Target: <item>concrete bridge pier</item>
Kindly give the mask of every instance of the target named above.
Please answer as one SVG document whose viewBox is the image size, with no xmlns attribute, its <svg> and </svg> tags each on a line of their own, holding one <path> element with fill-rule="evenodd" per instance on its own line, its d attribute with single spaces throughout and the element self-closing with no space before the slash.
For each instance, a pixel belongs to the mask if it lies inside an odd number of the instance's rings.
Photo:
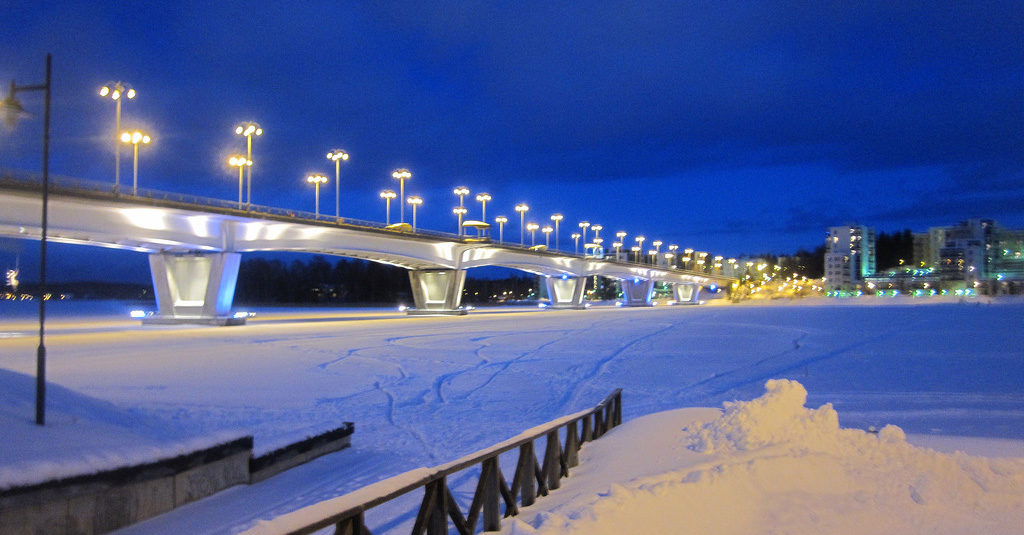
<svg viewBox="0 0 1024 535">
<path fill-rule="evenodd" d="M 625 279 L 621 280 L 621 285 L 625 302 L 625 306 L 652 306 L 652 296 L 654 288 L 654 281 L 650 279 L 631 278 L 633 279 Z"/>
<path fill-rule="evenodd" d="M 460 304 L 466 276 L 466 271 L 462 269 L 424 269 L 422 270 L 410 270 L 409 273 L 415 307 L 407 310 L 408 315 L 464 315 L 468 311 Z"/>
<path fill-rule="evenodd" d="M 572 277 L 564 275 L 560 277 L 545 277 L 545 281 L 550 301 L 550 308 L 555 309 L 582 309 L 586 308 L 583 304 L 584 291 L 586 283 L 587 277 Z"/>
<path fill-rule="evenodd" d="M 692 305 L 699 304 L 699 297 L 701 286 L 695 283 L 676 283 L 672 285 L 673 299 L 676 305 Z"/>
<path fill-rule="evenodd" d="M 143 323 L 163 324 L 194 323 L 216 325 L 236 325 L 245 323 L 245 317 L 233 317 L 231 310 L 241 257 L 239 253 L 222 252 L 218 253 L 157 253 L 148 255 L 156 297 L 157 313 L 143 319 Z"/>
</svg>

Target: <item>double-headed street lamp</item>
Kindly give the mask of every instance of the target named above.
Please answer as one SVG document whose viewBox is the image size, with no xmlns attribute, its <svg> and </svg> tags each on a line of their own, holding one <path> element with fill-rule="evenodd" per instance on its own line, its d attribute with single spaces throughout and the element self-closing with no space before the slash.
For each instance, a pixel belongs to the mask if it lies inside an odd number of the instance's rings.
<svg viewBox="0 0 1024 535">
<path fill-rule="evenodd" d="M 583 221 L 578 224 L 578 225 L 582 230 L 582 239 L 585 244 L 587 242 L 586 237 L 587 228 L 591 225 L 588 221 Z"/>
<path fill-rule="evenodd" d="M 238 167 L 239 178 L 238 193 L 238 206 L 241 210 L 243 199 L 243 178 L 244 168 L 252 165 L 252 161 L 247 158 L 243 155 L 236 155 L 230 157 L 228 161 L 229 165 Z"/>
<path fill-rule="evenodd" d="M 638 263 L 640 262 L 640 258 L 641 248 L 640 246 L 634 246 L 630 248 L 633 253 L 634 251 L 634 261 Z"/>
<path fill-rule="evenodd" d="M 641 235 L 639 235 L 634 238 L 637 243 L 637 247 L 633 249 L 637 253 L 636 260 L 639 263 L 641 260 L 640 255 L 640 251 L 642 251 L 642 245 L 646 238 Z"/>
<path fill-rule="evenodd" d="M 247 160 L 252 160 L 252 140 L 253 136 L 261 136 L 263 132 L 262 128 L 255 122 L 247 122 L 236 126 L 235 133 L 246 138 L 247 151 L 246 156 Z M 247 166 L 247 180 L 246 203 L 251 208 L 252 170 L 251 164 Z"/>
<path fill-rule="evenodd" d="M 336 218 L 340 218 L 340 165 L 341 161 L 347 161 L 349 157 L 348 153 L 341 149 L 335 149 L 327 153 L 326 158 L 334 162 L 336 170 Z"/>
<path fill-rule="evenodd" d="M 579 233 L 571 233 L 570 236 L 574 241 L 574 253 L 578 255 L 579 253 L 579 239 L 581 238 L 581 234 Z"/>
<path fill-rule="evenodd" d="M 535 232 L 539 229 L 539 225 L 535 222 L 531 222 L 526 225 L 527 230 L 531 231 L 531 247 L 536 245 L 535 238 Z"/>
<path fill-rule="evenodd" d="M 311 174 L 306 177 L 307 182 L 315 185 L 315 218 L 319 219 L 319 190 L 321 184 L 326 184 L 328 180 L 327 177 L 321 174 Z"/>
<path fill-rule="evenodd" d="M 615 242 L 611 245 L 615 248 L 616 260 L 619 260 L 619 256 L 620 250 L 623 244 L 620 240 Z"/>
<path fill-rule="evenodd" d="M 387 189 L 380 192 L 379 197 L 385 200 L 386 206 L 386 225 L 390 226 L 390 204 L 391 200 L 397 198 L 397 194 L 392 190 Z"/>
<path fill-rule="evenodd" d="M 554 229 L 550 225 L 546 225 L 540 229 L 545 234 L 545 247 L 550 249 L 550 234 Z"/>
<path fill-rule="evenodd" d="M 400 222 L 404 223 L 404 207 L 405 203 L 404 186 L 404 181 L 412 178 L 411 172 L 407 169 L 402 168 L 394 171 L 393 170 L 392 177 L 400 182 L 400 187 L 399 198 L 401 203 L 401 211 Z"/>
<path fill-rule="evenodd" d="M 416 232 L 417 226 L 416 222 L 417 208 L 418 206 L 423 204 L 423 199 L 418 196 L 409 196 L 405 201 L 412 206 L 412 228 L 413 232 Z"/>
<path fill-rule="evenodd" d="M 461 236 L 463 235 L 463 227 L 462 220 L 463 222 L 463 217 L 468 211 L 465 207 L 461 206 L 453 208 L 452 212 L 458 216 L 458 235 Z"/>
<path fill-rule="evenodd" d="M 550 216 L 551 221 L 553 221 L 555 226 L 554 228 L 556 245 L 555 246 L 555 250 L 559 249 L 559 226 L 560 222 L 564 219 L 564 215 L 556 213 Z"/>
<path fill-rule="evenodd" d="M 525 247 L 525 213 L 529 211 L 529 206 L 524 203 L 520 203 L 515 206 L 515 211 L 520 213 L 521 221 L 521 241 L 520 245 Z"/>
<path fill-rule="evenodd" d="M 35 420 L 37 425 L 45 425 L 45 364 L 46 360 L 45 337 L 45 306 L 47 286 L 46 281 L 49 169 L 50 116 L 52 57 L 47 53 L 45 67 L 45 80 L 44 84 L 17 86 L 12 79 L 9 94 L 0 104 L 0 109 L 7 125 L 13 128 L 19 119 L 27 114 L 15 95 L 19 92 L 36 91 L 44 91 L 44 113 L 42 179 L 41 243 L 40 248 L 40 270 L 38 295 L 39 307 L 39 343 L 37 349 Z"/>
<path fill-rule="evenodd" d="M 486 222 L 486 203 L 492 200 L 491 195 L 487 193 L 481 193 L 476 195 L 476 200 L 482 204 L 482 214 L 481 221 Z"/>
<path fill-rule="evenodd" d="M 150 136 L 138 131 L 132 132 L 123 132 L 120 137 L 120 141 L 124 143 L 133 145 L 133 186 L 132 195 L 137 195 L 138 169 L 139 144 L 148 144 L 151 140 Z"/>
<path fill-rule="evenodd" d="M 494 221 L 499 224 L 499 244 L 503 243 L 503 225 L 508 222 L 508 218 L 504 216 L 497 216 Z"/>
<path fill-rule="evenodd" d="M 120 154 L 121 150 L 119 142 L 121 134 L 121 129 L 122 101 L 126 99 L 131 100 L 136 96 L 136 92 L 129 84 L 122 82 L 113 82 L 102 87 L 99 92 L 100 97 L 108 97 L 114 101 L 116 106 L 115 119 L 115 134 L 114 138 L 115 158 L 115 184 L 114 191 L 117 192 L 119 188 L 120 162 Z"/>
<path fill-rule="evenodd" d="M 594 236 L 595 240 L 600 237 L 599 236 L 599 232 L 603 229 L 603 226 L 599 224 L 595 224 L 591 226 L 591 230 L 595 231 L 594 232 Z"/>
<path fill-rule="evenodd" d="M 454 188 L 453 193 L 459 197 L 460 207 L 464 207 L 464 197 L 470 193 L 470 191 L 467 187 L 463 186 L 458 187 Z"/>
</svg>

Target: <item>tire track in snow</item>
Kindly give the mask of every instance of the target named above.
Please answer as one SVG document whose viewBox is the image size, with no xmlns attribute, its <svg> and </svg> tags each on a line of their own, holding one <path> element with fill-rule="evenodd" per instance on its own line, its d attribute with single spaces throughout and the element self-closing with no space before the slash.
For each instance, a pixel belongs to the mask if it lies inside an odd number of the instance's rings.
<svg viewBox="0 0 1024 535">
<path fill-rule="evenodd" d="M 395 414 L 396 400 L 393 394 L 381 385 L 380 381 L 374 381 L 374 387 L 386 396 L 385 417 L 389 424 L 416 439 L 422 445 L 422 451 L 426 452 L 432 461 L 437 461 L 437 456 L 431 446 L 417 429 L 396 423 Z"/>
</svg>

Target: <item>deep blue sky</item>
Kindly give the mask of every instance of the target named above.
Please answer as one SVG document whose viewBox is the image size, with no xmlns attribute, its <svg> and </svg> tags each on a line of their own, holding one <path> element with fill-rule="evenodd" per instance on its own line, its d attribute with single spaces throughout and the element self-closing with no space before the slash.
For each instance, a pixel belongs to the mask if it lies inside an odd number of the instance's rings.
<svg viewBox="0 0 1024 535">
<path fill-rule="evenodd" d="M 567 227 L 585 219 L 614 230 L 728 255 L 766 251 L 783 253 L 818 246 L 826 226 L 856 221 L 884 230 L 921 229 L 979 215 L 1019 228 L 1024 214 L 1024 7 L 1021 2 L 577 2 L 278 2 L 202 2 L 132 3 L 15 1 L 0 23 L 0 82 L 39 83 L 46 52 L 54 53 L 52 173 L 113 182 L 113 104 L 96 93 L 105 82 L 123 79 L 140 93 L 125 106 L 125 126 L 141 125 L 156 138 L 140 157 L 140 186 L 235 200 L 238 179 L 224 160 L 245 147 L 232 128 L 241 121 L 257 120 L 266 131 L 254 144 L 254 203 L 312 210 L 313 192 L 303 179 L 312 170 L 334 175 L 324 153 L 337 146 L 352 154 L 342 171 L 342 215 L 383 221 L 379 190 L 396 186 L 389 173 L 399 166 L 414 172 L 406 193 L 422 195 L 421 227 L 455 231 L 453 186 L 492 193 L 487 216 L 505 214 L 515 221 L 505 235 L 519 236 L 514 203 L 531 205 L 530 218 L 543 223 L 554 211 L 566 215 L 561 243 L 569 243 Z M 0 134 L 0 167 L 39 170 L 39 118 Z M 36 245 L 0 241 L 0 264 L 11 264 L 13 249 L 34 250 Z M 322 190 L 321 211 L 334 211 L 334 183 Z M 27 92 L 19 98 L 41 116 L 41 99 Z M 118 257 L 120 264 L 145 266 L 142 254 Z M 106 269 L 99 261 L 79 266 L 84 276 Z M 124 152 L 122 179 L 131 182 L 130 153 Z M 472 201 L 470 216 L 479 217 L 479 204 Z M 58 256 L 55 270 L 68 270 Z"/>
</svg>

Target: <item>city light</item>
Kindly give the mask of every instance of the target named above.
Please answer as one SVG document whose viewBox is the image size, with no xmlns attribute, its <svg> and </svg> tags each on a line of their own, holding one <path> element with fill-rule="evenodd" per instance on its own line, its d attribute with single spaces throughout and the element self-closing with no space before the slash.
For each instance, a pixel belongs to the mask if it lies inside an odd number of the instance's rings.
<svg viewBox="0 0 1024 535">
<path fill-rule="evenodd" d="M 399 200 L 405 200 L 404 187 L 404 182 L 412 178 L 411 172 L 407 169 L 401 168 L 393 171 L 392 176 L 393 179 L 399 180 L 400 183 Z M 404 223 L 404 210 L 405 202 L 401 202 L 400 222 Z"/>
<path fill-rule="evenodd" d="M 100 97 L 108 97 L 115 102 L 115 127 L 114 131 L 115 167 L 115 174 L 114 191 L 118 192 L 120 181 L 120 153 L 121 151 L 119 141 L 121 134 L 122 100 L 133 100 L 136 95 L 136 91 L 128 84 L 124 82 L 113 82 L 102 87 L 99 92 Z"/>
<path fill-rule="evenodd" d="M 120 137 L 120 141 L 124 143 L 133 145 L 133 187 L 132 194 L 137 196 L 138 176 L 138 168 L 139 144 L 148 144 L 151 140 L 150 136 L 138 131 L 133 132 L 123 132 Z"/>
<path fill-rule="evenodd" d="M 335 198 L 336 210 L 335 217 L 340 218 L 340 162 L 349 160 L 349 156 L 347 152 L 341 149 L 335 149 L 327 153 L 326 158 L 334 162 L 335 163 L 336 177 L 336 194 Z"/>
<path fill-rule="evenodd" d="M 313 174 L 306 177 L 306 182 L 314 184 L 315 188 L 315 217 L 319 219 L 319 190 L 321 184 L 326 184 L 328 180 L 327 177 L 321 174 Z"/>
<path fill-rule="evenodd" d="M 262 128 L 255 122 L 248 122 L 237 125 L 235 129 L 235 134 L 245 137 L 247 150 L 246 155 L 247 160 L 252 161 L 252 140 L 254 136 L 261 136 L 263 132 Z M 247 183 L 246 192 L 246 205 L 251 208 L 252 178 L 252 165 L 251 163 L 246 166 Z"/>
<path fill-rule="evenodd" d="M 386 225 L 390 227 L 390 204 L 391 200 L 397 198 L 397 193 L 392 190 L 387 189 L 380 192 L 379 197 L 385 200 L 386 206 Z"/>
</svg>

